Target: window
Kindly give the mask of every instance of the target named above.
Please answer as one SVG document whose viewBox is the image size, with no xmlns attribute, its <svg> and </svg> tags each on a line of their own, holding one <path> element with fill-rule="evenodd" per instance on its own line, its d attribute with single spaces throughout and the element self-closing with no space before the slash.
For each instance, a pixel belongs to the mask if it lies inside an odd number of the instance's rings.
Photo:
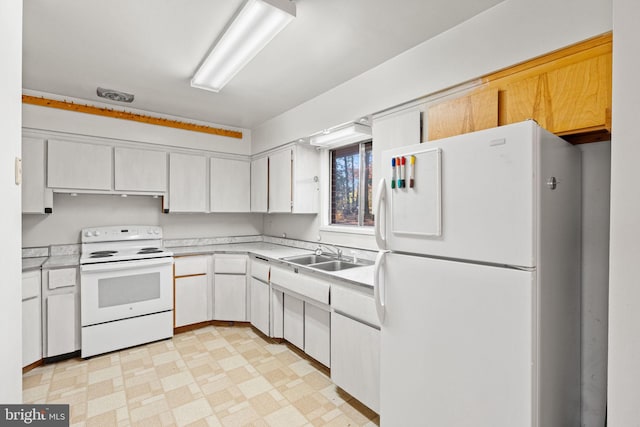
<svg viewBox="0 0 640 427">
<path fill-rule="evenodd" d="M 330 225 L 369 226 L 374 226 L 372 199 L 372 142 L 368 141 L 335 149 L 330 151 L 331 172 L 330 215 Z"/>
</svg>

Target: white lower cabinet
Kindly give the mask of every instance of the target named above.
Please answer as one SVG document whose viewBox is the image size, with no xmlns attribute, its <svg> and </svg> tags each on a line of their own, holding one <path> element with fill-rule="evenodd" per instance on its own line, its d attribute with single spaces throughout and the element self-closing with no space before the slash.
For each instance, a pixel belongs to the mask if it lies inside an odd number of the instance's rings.
<svg viewBox="0 0 640 427">
<path fill-rule="evenodd" d="M 284 294 L 282 291 L 272 288 L 270 296 L 271 297 L 270 328 L 270 336 L 273 338 L 284 338 Z"/>
<path fill-rule="evenodd" d="M 42 308 L 43 358 L 49 358 L 65 355 L 80 350 L 81 342 L 79 283 L 78 267 L 47 269 L 42 271 Z"/>
<path fill-rule="evenodd" d="M 268 284 L 252 276 L 250 284 L 250 323 L 268 337 L 270 333 L 270 306 L 269 301 L 270 293 L 270 289 Z"/>
<path fill-rule="evenodd" d="M 195 276 L 175 278 L 175 327 L 179 327 L 183 326 L 208 321 L 207 301 L 208 287 L 207 275 L 197 275 Z"/>
<path fill-rule="evenodd" d="M 77 327 L 76 312 L 76 295 L 72 293 L 49 295 L 46 300 L 46 334 L 47 336 L 46 353 L 48 357 L 66 354 L 78 350 L 76 343 Z"/>
<path fill-rule="evenodd" d="M 174 327 L 180 327 L 210 320 L 209 311 L 209 296 L 210 292 L 209 279 L 209 262 L 212 257 L 205 255 L 193 256 L 176 257 L 174 261 L 174 295 L 175 299 L 174 312 L 175 319 Z"/>
<path fill-rule="evenodd" d="M 330 311 L 321 308 L 307 302 L 305 302 L 304 313 L 304 352 L 326 366 L 331 366 L 330 361 L 331 354 L 330 349 L 330 340 L 331 320 Z"/>
<path fill-rule="evenodd" d="M 246 321 L 246 279 L 245 275 L 216 274 L 214 278 L 214 320 L 235 321 Z"/>
<path fill-rule="evenodd" d="M 332 312 L 331 317 L 331 378 L 333 382 L 372 410 L 379 412 L 380 390 L 380 330 L 336 312 Z"/>
<path fill-rule="evenodd" d="M 40 270 L 35 271 L 22 273 L 22 367 L 27 366 L 42 359 L 41 298 L 41 289 Z"/>
<path fill-rule="evenodd" d="M 286 293 L 284 295 L 284 326 L 284 339 L 285 339 L 299 348 L 304 350 L 304 301 Z"/>
<path fill-rule="evenodd" d="M 247 265 L 247 256 L 243 255 L 223 254 L 216 254 L 214 257 L 214 320 L 231 321 L 247 321 L 247 281 L 246 277 Z"/>
</svg>

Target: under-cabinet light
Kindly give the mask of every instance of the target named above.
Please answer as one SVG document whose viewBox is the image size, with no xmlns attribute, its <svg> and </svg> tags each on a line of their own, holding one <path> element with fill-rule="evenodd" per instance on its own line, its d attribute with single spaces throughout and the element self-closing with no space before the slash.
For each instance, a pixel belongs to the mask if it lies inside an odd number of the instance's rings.
<svg viewBox="0 0 640 427">
<path fill-rule="evenodd" d="M 333 131 L 327 131 L 311 137 L 310 140 L 311 145 L 326 147 L 334 147 L 362 141 L 371 138 L 371 127 L 356 123 L 350 125 Z"/>
<path fill-rule="evenodd" d="M 285 27 L 292 21 L 296 14 L 296 8 L 294 2 L 287 0 L 247 0 L 227 26 L 197 70 L 191 81 L 192 87 L 218 92 Z"/>
</svg>

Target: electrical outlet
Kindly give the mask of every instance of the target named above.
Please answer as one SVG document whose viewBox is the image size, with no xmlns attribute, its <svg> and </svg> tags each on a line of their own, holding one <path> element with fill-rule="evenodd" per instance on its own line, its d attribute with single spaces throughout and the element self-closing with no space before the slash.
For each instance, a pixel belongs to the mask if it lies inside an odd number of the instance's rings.
<svg viewBox="0 0 640 427">
<path fill-rule="evenodd" d="M 15 160 L 15 184 L 19 186 L 22 182 L 22 162 L 21 158 L 16 157 Z"/>
</svg>

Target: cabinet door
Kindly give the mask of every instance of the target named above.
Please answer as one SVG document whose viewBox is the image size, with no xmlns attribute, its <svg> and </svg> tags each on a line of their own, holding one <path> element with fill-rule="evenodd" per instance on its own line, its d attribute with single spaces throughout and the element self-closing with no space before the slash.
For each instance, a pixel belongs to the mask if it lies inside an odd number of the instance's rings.
<svg viewBox="0 0 640 427">
<path fill-rule="evenodd" d="M 194 276 L 175 278 L 175 327 L 183 326 L 206 321 L 208 320 L 207 299 L 207 294 L 208 286 L 207 275 Z"/>
<path fill-rule="evenodd" d="M 273 338 L 284 338 L 283 324 L 284 322 L 284 293 L 281 291 L 275 289 L 271 289 L 271 309 L 270 318 L 271 322 L 270 327 L 270 336 Z"/>
<path fill-rule="evenodd" d="M 433 140 L 471 132 L 498 126 L 498 90 L 494 88 L 478 91 L 463 97 L 458 98 L 439 103 L 428 108 L 428 140 Z"/>
<path fill-rule="evenodd" d="M 269 212 L 278 213 L 288 213 L 292 211 L 292 149 L 287 149 L 276 153 L 269 156 L 269 181 L 268 201 Z"/>
<path fill-rule="evenodd" d="M 380 390 L 380 331 L 374 328 L 334 312 L 331 315 L 331 379 L 337 385 L 374 411 L 379 412 Z"/>
<path fill-rule="evenodd" d="M 22 213 L 36 213 L 41 214 L 45 213 L 45 208 L 52 206 L 44 201 L 50 190 L 45 189 L 45 172 L 46 168 L 45 157 L 45 141 L 41 139 L 25 137 L 22 140 Z"/>
<path fill-rule="evenodd" d="M 249 212 L 251 200 L 250 195 L 250 165 L 249 161 L 214 158 L 210 158 L 210 212 Z"/>
<path fill-rule="evenodd" d="M 167 182 L 167 153 L 158 151 L 123 148 L 115 147 L 114 159 L 115 190 L 126 191 L 156 192 L 161 193 L 166 192 Z"/>
<path fill-rule="evenodd" d="M 48 296 L 46 301 L 47 323 L 47 337 L 46 341 L 47 345 L 46 357 L 50 357 L 68 353 L 78 350 L 76 346 L 76 336 L 78 329 L 76 321 L 76 311 L 77 311 L 75 294 L 70 293 L 68 294 L 52 295 Z"/>
<path fill-rule="evenodd" d="M 374 200 L 377 193 L 377 187 L 381 178 L 388 176 L 391 165 L 383 164 L 382 159 L 382 152 L 389 149 L 420 143 L 421 127 L 421 114 L 419 110 L 416 109 L 380 118 L 375 118 L 372 125 L 373 147 L 373 188 Z"/>
<path fill-rule="evenodd" d="M 251 278 L 250 318 L 251 324 L 267 336 L 269 336 L 269 316 L 270 318 L 269 301 L 270 289 L 269 285 L 255 278 Z"/>
<path fill-rule="evenodd" d="M 266 213 L 268 208 L 269 173 L 268 162 L 268 157 L 264 157 L 251 161 L 251 212 L 257 212 Z"/>
<path fill-rule="evenodd" d="M 293 179 L 292 200 L 292 213 L 318 213 L 319 199 L 319 185 L 320 153 L 313 147 L 295 146 L 294 151 L 292 181 Z"/>
<path fill-rule="evenodd" d="M 560 135 L 568 133 L 585 132 L 610 127 L 609 109 L 611 96 L 611 52 L 529 77 L 507 84 L 504 94 L 504 112 L 505 120 L 503 124 L 513 123 L 531 118 L 537 121 L 543 128 Z M 576 102 L 576 100 L 588 100 L 588 102 Z"/>
<path fill-rule="evenodd" d="M 237 321 L 246 321 L 246 277 L 243 275 L 238 275 L 216 274 L 214 278 L 214 320 Z"/>
<path fill-rule="evenodd" d="M 301 300 L 285 293 L 284 296 L 284 307 L 283 324 L 284 339 L 285 339 L 299 348 L 304 350 L 304 302 Z"/>
<path fill-rule="evenodd" d="M 101 145 L 55 140 L 48 140 L 48 146 L 47 163 L 48 167 L 47 184 L 49 188 L 111 191 L 112 181 L 112 146 Z"/>
<path fill-rule="evenodd" d="M 170 212 L 206 212 L 207 206 L 207 193 L 206 189 L 207 179 L 207 160 L 204 156 L 170 153 L 170 171 L 169 206 Z"/>
<path fill-rule="evenodd" d="M 330 312 L 313 305 L 305 302 L 304 315 L 304 352 L 324 365 L 330 368 Z"/>
<path fill-rule="evenodd" d="M 40 295 L 22 301 L 22 357 L 23 367 L 31 364 L 42 359 L 41 312 L 41 306 Z"/>
</svg>

